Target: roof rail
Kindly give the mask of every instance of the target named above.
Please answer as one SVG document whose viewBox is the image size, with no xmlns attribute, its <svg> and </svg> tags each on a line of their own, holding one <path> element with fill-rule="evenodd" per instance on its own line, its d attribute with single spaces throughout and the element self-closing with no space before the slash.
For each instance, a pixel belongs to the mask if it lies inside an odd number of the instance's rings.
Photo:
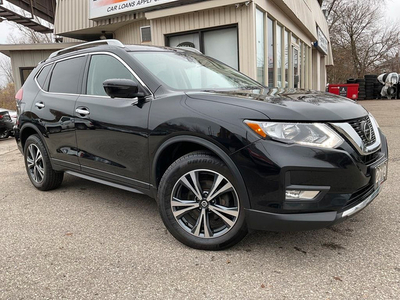
<svg viewBox="0 0 400 300">
<path fill-rule="evenodd" d="M 49 59 L 53 58 L 60 55 L 75 51 L 84 49 L 98 46 L 103 45 L 108 45 L 112 46 L 125 47 L 119 40 L 113 39 L 108 39 L 104 40 L 101 40 L 84 43 L 66 48 L 52 53 L 49 57 Z"/>
<path fill-rule="evenodd" d="M 195 48 L 188 46 L 178 46 L 174 48 L 174 49 L 190 51 L 191 52 L 199 54 L 204 54 L 201 51 Z"/>
</svg>

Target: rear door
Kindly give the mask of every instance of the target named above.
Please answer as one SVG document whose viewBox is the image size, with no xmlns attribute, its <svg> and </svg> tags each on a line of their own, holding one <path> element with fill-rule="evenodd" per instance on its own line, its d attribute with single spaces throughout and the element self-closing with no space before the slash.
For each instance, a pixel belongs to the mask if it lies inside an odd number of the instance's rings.
<svg viewBox="0 0 400 300">
<path fill-rule="evenodd" d="M 141 105 L 136 105 L 135 99 L 110 98 L 104 91 L 103 82 L 108 79 L 130 79 L 138 82 L 134 73 L 126 63 L 116 55 L 110 53 L 92 54 L 87 70 L 84 89 L 86 93 L 78 98 L 75 109 L 75 120 L 77 142 L 82 172 L 107 180 L 133 187 L 144 189 L 149 188 L 148 143 L 148 133 L 147 126 L 150 102 L 146 102 Z"/>
<path fill-rule="evenodd" d="M 75 133 L 74 114 L 75 103 L 81 91 L 82 85 L 83 72 L 87 57 L 84 55 L 58 61 L 54 64 L 48 65 L 43 68 L 35 79 L 40 88 L 40 90 L 33 103 L 32 110 L 35 119 L 44 137 L 53 163 L 71 169 L 79 169 L 79 164 Z"/>
</svg>

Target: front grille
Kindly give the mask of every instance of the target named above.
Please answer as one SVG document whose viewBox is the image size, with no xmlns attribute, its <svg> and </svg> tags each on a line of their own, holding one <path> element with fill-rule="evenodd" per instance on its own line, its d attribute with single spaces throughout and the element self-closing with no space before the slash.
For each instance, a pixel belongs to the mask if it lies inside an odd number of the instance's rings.
<svg viewBox="0 0 400 300">
<path fill-rule="evenodd" d="M 376 142 L 376 138 L 374 130 L 370 119 L 368 115 L 366 117 L 352 121 L 349 122 L 349 123 L 361 138 L 365 146 L 369 146 L 375 143 Z M 366 128 L 367 126 L 371 131 L 371 139 L 369 140 L 366 135 L 363 127 L 366 125 L 363 124 L 367 124 Z"/>
</svg>

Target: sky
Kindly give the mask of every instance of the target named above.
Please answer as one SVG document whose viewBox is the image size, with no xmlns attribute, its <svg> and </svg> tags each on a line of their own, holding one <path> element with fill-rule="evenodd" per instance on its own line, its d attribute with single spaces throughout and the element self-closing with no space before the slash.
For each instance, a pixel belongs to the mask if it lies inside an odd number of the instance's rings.
<svg viewBox="0 0 400 300">
<path fill-rule="evenodd" d="M 400 0 L 387 0 L 386 8 L 384 11 L 385 15 L 385 19 L 386 18 L 394 22 L 396 22 L 400 24 Z M 17 30 L 12 27 L 9 23 L 8 21 L 4 21 L 0 23 L 0 44 L 7 44 L 8 42 L 8 36 L 11 34 L 18 34 Z M 0 86 L 2 86 L 3 85 L 4 79 L 2 75 L 1 74 L 1 69 L 0 71 Z M 0 53 L 0 60 L 3 60 L 8 59 L 7 57 Z"/>
</svg>

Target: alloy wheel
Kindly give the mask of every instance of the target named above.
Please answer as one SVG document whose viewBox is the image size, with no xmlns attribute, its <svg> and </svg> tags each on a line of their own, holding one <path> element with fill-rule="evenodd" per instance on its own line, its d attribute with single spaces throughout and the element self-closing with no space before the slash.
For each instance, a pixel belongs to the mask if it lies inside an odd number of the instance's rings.
<svg viewBox="0 0 400 300">
<path fill-rule="evenodd" d="M 215 171 L 203 169 L 197 169 L 189 172 L 182 176 L 175 184 L 171 196 L 171 207 L 173 215 L 180 226 L 186 231 L 195 236 L 208 239 L 222 236 L 232 229 L 238 220 L 240 208 L 238 196 L 234 187 L 227 178 Z"/>
<path fill-rule="evenodd" d="M 31 177 L 36 183 L 41 183 L 44 179 L 44 175 L 45 175 L 43 158 L 42 154 L 40 150 L 35 144 L 30 144 L 32 145 L 29 145 L 27 154 L 26 158 L 28 170 Z"/>
</svg>

